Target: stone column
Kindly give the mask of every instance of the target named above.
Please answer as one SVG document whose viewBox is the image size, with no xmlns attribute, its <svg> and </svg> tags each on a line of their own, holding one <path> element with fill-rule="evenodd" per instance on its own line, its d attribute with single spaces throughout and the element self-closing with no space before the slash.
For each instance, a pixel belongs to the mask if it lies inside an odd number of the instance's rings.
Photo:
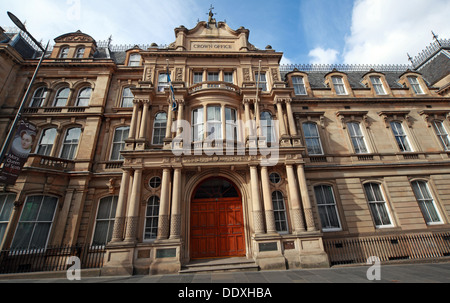
<svg viewBox="0 0 450 303">
<path fill-rule="evenodd" d="M 111 242 L 119 242 L 123 241 L 123 236 L 125 224 L 125 210 L 127 206 L 127 200 L 128 192 L 130 177 L 130 171 L 127 169 L 123 170 L 121 183 L 118 200 L 116 212 L 112 237 Z"/>
<path fill-rule="evenodd" d="M 292 100 L 291 99 L 287 99 L 289 100 L 286 100 L 286 107 L 288 120 L 289 126 L 289 131 L 291 136 L 297 136 L 297 131 L 296 127 L 293 113 L 291 104 Z"/>
<path fill-rule="evenodd" d="M 255 235 L 264 234 L 264 218 L 262 209 L 261 205 L 260 196 L 257 166 L 255 165 L 250 166 L 251 185 L 253 213 L 254 223 L 254 231 Z"/>
<path fill-rule="evenodd" d="M 172 125 L 173 115 L 172 100 L 170 100 L 168 107 L 167 121 L 166 130 L 165 140 L 171 141 L 172 139 L 172 129 L 171 131 Z"/>
<path fill-rule="evenodd" d="M 277 110 L 277 116 L 279 123 L 280 134 L 280 138 L 286 135 L 286 130 L 284 122 L 282 106 L 282 102 L 281 100 L 277 100 L 276 102 Z"/>
<path fill-rule="evenodd" d="M 128 206 L 127 223 L 124 242 L 132 243 L 136 243 L 137 234 L 138 218 L 138 214 L 140 202 L 140 198 L 142 183 L 142 168 L 136 168 L 134 174 L 132 190 Z"/>
<path fill-rule="evenodd" d="M 169 198 L 170 192 L 169 194 L 170 186 L 170 168 L 164 168 L 163 171 L 161 190 L 160 209 L 158 224 L 158 232 L 157 239 L 162 240 L 167 239 L 169 235 L 169 209 L 170 203 Z"/>
<path fill-rule="evenodd" d="M 137 125 L 137 121 L 139 113 L 139 106 L 140 108 L 139 101 L 137 100 L 133 100 L 133 111 L 129 134 L 129 139 L 136 139 Z"/>
<path fill-rule="evenodd" d="M 302 165 L 297 165 L 297 172 L 300 191 L 305 215 L 305 219 L 307 227 L 307 231 L 316 231 L 316 229 L 313 215 L 311 202 L 309 196 L 308 191 L 305 174 L 304 170 L 304 166 L 301 164 Z"/>
<path fill-rule="evenodd" d="M 294 233 L 304 232 L 305 231 L 303 215 L 301 209 L 297 186 L 298 183 L 295 176 L 293 165 L 287 163 L 286 168 L 287 174 L 288 184 L 290 199 L 290 206 L 292 214 L 293 219 L 293 223 Z"/>
<path fill-rule="evenodd" d="M 140 139 L 146 139 L 147 137 L 148 121 L 149 107 L 150 103 L 149 100 L 143 100 L 143 112 L 141 120 L 139 136 Z"/>
<path fill-rule="evenodd" d="M 170 239 L 180 239 L 181 219 L 181 168 L 175 168 L 174 173 L 173 182 L 172 205 L 171 221 L 170 234 Z"/>
<path fill-rule="evenodd" d="M 275 220 L 273 209 L 272 197 L 270 189 L 268 170 L 266 166 L 262 166 L 261 169 L 261 175 L 262 189 L 264 205 L 267 233 L 277 233 L 276 229 Z"/>
</svg>

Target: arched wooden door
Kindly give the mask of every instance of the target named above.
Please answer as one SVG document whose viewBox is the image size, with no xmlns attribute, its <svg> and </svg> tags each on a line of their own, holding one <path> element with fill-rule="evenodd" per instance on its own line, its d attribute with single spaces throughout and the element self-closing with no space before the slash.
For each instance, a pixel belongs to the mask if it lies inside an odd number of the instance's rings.
<svg viewBox="0 0 450 303">
<path fill-rule="evenodd" d="M 196 188 L 191 202 L 190 237 L 190 255 L 192 259 L 223 257 L 245 256 L 245 243 L 243 217 L 242 201 L 240 193 L 232 183 L 222 178 L 212 178 L 206 180 Z"/>
</svg>

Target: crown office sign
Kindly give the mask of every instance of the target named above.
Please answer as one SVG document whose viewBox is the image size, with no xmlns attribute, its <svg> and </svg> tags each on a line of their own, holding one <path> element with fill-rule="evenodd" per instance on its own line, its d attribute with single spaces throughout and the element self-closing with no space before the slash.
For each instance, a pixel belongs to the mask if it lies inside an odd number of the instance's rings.
<svg viewBox="0 0 450 303">
<path fill-rule="evenodd" d="M 234 43 L 229 43 L 209 42 L 192 42 L 191 46 L 191 50 L 208 51 L 217 51 L 232 50 L 234 45 Z"/>
</svg>

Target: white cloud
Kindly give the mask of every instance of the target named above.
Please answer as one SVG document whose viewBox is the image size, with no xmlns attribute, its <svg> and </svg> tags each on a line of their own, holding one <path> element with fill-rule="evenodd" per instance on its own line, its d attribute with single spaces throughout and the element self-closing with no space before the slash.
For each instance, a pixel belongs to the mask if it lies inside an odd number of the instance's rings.
<svg viewBox="0 0 450 303">
<path fill-rule="evenodd" d="M 315 48 L 309 52 L 308 56 L 311 58 L 310 63 L 313 64 L 332 64 L 337 63 L 338 56 L 339 52 L 337 50 L 331 49 L 324 49 L 320 47 Z"/>
<path fill-rule="evenodd" d="M 407 52 L 413 57 L 430 44 L 432 40 L 431 29 L 443 38 L 450 38 L 450 25 L 449 21 L 450 11 L 450 1 L 446 0 L 376 0 L 356 0 L 353 10 L 351 33 L 346 39 L 346 45 L 343 53 L 344 63 L 353 64 L 408 64 Z"/>
</svg>

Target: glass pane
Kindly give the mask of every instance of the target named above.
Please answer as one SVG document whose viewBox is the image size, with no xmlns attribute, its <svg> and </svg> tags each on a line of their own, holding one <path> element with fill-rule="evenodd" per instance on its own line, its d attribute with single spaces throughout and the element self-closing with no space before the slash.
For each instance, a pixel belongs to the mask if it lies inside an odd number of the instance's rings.
<svg viewBox="0 0 450 303">
<path fill-rule="evenodd" d="M 97 222 L 93 239 L 93 245 L 105 245 L 107 240 L 109 223 L 108 221 L 97 221 Z"/>
<path fill-rule="evenodd" d="M 34 224 L 35 223 L 19 223 L 12 243 L 11 248 L 16 249 L 27 249 L 32 235 Z"/>
<path fill-rule="evenodd" d="M 29 249 L 30 248 L 45 248 L 49 233 L 51 225 L 51 223 L 36 223 L 34 230 L 32 239 L 31 240 Z"/>
<path fill-rule="evenodd" d="M 44 196 L 31 196 L 29 197 L 28 197 L 22 211 L 22 214 L 20 220 L 21 222 L 28 221 L 34 221 L 36 220 L 43 197 Z"/>
<path fill-rule="evenodd" d="M 6 231 L 6 229 L 8 224 L 6 223 L 0 223 L 0 244 L 3 240 L 4 235 Z"/>
<path fill-rule="evenodd" d="M 16 195 L 12 194 L 9 194 L 5 195 L 1 195 L 0 198 L 0 221 L 9 221 L 10 216 L 14 205 L 13 205 Z"/>
<path fill-rule="evenodd" d="M 55 211 L 57 203 L 57 198 L 53 197 L 45 197 L 42 204 L 38 218 L 38 221 L 53 221 L 53 218 Z"/>
</svg>

